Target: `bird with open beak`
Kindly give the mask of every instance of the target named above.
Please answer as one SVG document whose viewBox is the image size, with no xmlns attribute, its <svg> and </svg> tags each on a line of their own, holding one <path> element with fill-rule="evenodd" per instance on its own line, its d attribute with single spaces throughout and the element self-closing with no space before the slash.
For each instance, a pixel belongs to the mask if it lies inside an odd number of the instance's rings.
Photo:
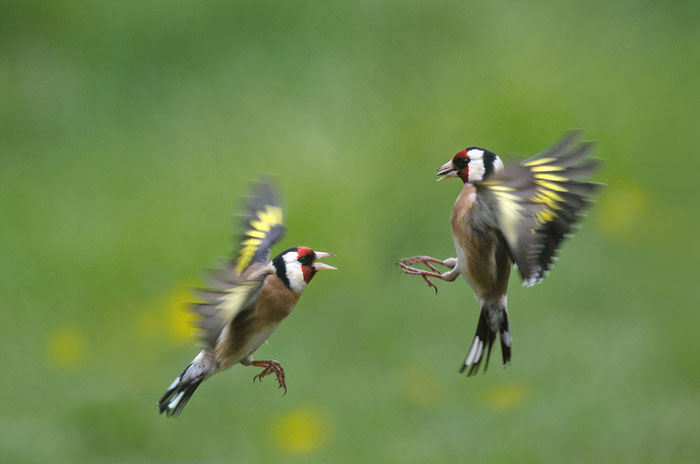
<svg viewBox="0 0 700 464">
<path fill-rule="evenodd" d="M 269 262 L 271 247 L 284 236 L 283 212 L 273 186 L 269 182 L 256 184 L 252 196 L 247 202 L 249 212 L 244 217 L 244 232 L 234 259 L 212 274 L 212 289 L 197 289 L 197 295 L 202 302 L 193 304 L 190 309 L 196 316 L 197 325 L 201 332 L 204 348 L 172 383 L 158 403 L 159 411 L 169 416 L 178 416 L 199 385 L 213 375 L 238 364 L 263 368 L 252 380 L 260 380 L 270 374 L 275 374 L 279 387 L 287 391 L 284 369 L 277 360 L 254 360 L 252 356 L 292 311 L 306 287 L 320 270 L 332 270 L 337 269 L 318 260 L 334 255 L 302 246 L 286 249 Z"/>
<path fill-rule="evenodd" d="M 463 181 L 463 187 L 455 202 L 451 217 L 451 229 L 457 257 L 441 260 L 424 255 L 401 259 L 398 263 L 404 273 L 421 276 L 437 293 L 437 288 L 430 278 L 435 278 L 450 282 L 461 275 L 472 288 L 481 305 L 481 311 L 475 335 L 459 371 L 471 375 L 476 373 L 485 354 L 484 372 L 486 370 L 494 341 L 499 335 L 504 366 L 510 362 L 512 340 L 507 309 L 507 289 L 512 263 L 516 264 L 525 286 L 539 283 L 548 273 L 555 259 L 555 255 L 563 240 L 569 236 L 583 209 L 592 201 L 585 197 L 598 191 L 601 184 L 581 181 L 598 167 L 598 160 L 587 158 L 593 143 L 576 144 L 577 132 L 573 130 L 557 144 L 520 164 L 505 166 L 496 154 L 483 148 L 471 147 L 461 151 L 437 170 L 438 180 L 457 177 Z M 441 274 L 433 264 L 445 266 L 450 270 Z M 419 263 L 426 265 L 429 271 L 412 267 Z"/>
</svg>

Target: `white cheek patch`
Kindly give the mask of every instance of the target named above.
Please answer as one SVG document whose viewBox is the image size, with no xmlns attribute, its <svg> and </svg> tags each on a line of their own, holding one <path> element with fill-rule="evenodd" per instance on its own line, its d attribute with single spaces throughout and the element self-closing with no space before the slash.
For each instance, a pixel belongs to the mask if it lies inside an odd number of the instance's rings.
<svg viewBox="0 0 700 464">
<path fill-rule="evenodd" d="M 301 265 L 297 260 L 297 254 L 291 252 L 284 255 L 286 271 L 286 275 L 289 281 L 290 287 L 294 292 L 300 292 L 304 290 L 307 284 L 305 282 Z"/>
<path fill-rule="evenodd" d="M 479 149 L 472 149 L 467 152 L 470 160 L 469 165 L 469 173 L 468 182 L 470 183 L 477 182 L 483 179 L 485 173 L 485 169 L 484 165 L 483 160 L 484 151 Z"/>
<path fill-rule="evenodd" d="M 494 171 L 497 172 L 501 171 L 504 169 L 504 165 L 500 157 L 496 156 L 495 160 L 494 161 Z"/>
<path fill-rule="evenodd" d="M 479 149 L 472 149 L 467 152 L 468 157 L 469 156 L 470 160 L 482 160 L 483 158 L 484 151 Z"/>
<path fill-rule="evenodd" d="M 484 176 L 485 172 L 485 167 L 482 159 L 472 159 L 469 163 L 469 180 L 468 178 L 469 183 L 477 182 L 482 180 Z"/>
</svg>

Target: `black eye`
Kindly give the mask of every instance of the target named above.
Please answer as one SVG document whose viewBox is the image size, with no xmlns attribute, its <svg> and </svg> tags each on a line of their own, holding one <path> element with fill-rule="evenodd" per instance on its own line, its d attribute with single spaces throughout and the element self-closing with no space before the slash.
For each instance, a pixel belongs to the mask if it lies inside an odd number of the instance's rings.
<svg viewBox="0 0 700 464">
<path fill-rule="evenodd" d="M 310 255 L 305 255 L 299 258 L 298 259 L 298 260 L 301 264 L 305 266 L 309 266 L 312 264 L 313 260 L 312 256 Z"/>
<path fill-rule="evenodd" d="M 458 171 L 459 170 L 466 168 L 468 165 L 470 160 L 467 158 L 458 158 L 453 162 Z"/>
</svg>

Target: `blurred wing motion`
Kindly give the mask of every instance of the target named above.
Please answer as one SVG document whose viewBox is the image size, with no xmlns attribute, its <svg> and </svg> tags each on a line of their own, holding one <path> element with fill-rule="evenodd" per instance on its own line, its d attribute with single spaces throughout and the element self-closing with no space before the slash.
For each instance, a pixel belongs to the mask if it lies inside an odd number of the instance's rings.
<svg viewBox="0 0 700 464">
<path fill-rule="evenodd" d="M 598 191 L 603 184 L 581 181 L 597 169 L 600 161 L 587 157 L 593 147 L 593 142 L 575 143 L 579 131 L 572 131 L 554 146 L 518 165 L 509 165 L 502 171 L 482 182 L 476 184 L 478 201 L 495 220 L 504 237 L 513 260 L 518 266 L 524 285 L 529 286 L 538 283 L 546 276 L 554 261 L 556 252 L 562 241 L 571 233 L 571 229 L 581 216 L 580 212 L 592 202 L 586 196 Z"/>
<path fill-rule="evenodd" d="M 253 185 L 253 195 L 246 199 L 247 214 L 243 215 L 243 233 L 233 259 L 225 264 L 222 269 L 215 270 L 210 277 L 211 289 L 195 289 L 196 295 L 204 302 L 191 304 L 191 312 L 197 315 L 196 326 L 202 331 L 201 338 L 205 345 L 215 347 L 222 330 L 241 313 L 253 310 L 264 283 L 265 277 L 275 271 L 268 264 L 272 246 L 284 236 L 283 211 L 273 186 L 268 182 L 261 182 Z"/>
<path fill-rule="evenodd" d="M 285 230 L 283 222 L 283 210 L 274 188 L 269 182 L 261 182 L 253 185 L 253 195 L 247 199 L 247 214 L 243 216 L 243 235 L 240 240 L 239 247 L 235 254 L 234 265 L 234 271 L 236 275 L 242 275 L 247 268 L 255 263 L 268 264 L 272 246 L 283 237 Z"/>
<path fill-rule="evenodd" d="M 197 328 L 201 330 L 201 339 L 204 345 L 215 348 L 222 330 L 234 320 L 241 313 L 253 310 L 258 296 L 262 289 L 267 271 L 255 280 L 230 282 L 226 290 L 215 290 L 195 289 L 195 293 L 204 303 L 193 303 L 190 307 L 191 312 L 198 316 L 195 324 Z"/>
</svg>

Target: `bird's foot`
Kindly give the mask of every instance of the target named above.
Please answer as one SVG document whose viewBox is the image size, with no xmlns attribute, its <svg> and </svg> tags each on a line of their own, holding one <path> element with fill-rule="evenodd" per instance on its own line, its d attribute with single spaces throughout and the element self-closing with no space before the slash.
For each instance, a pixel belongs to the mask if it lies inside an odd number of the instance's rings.
<svg viewBox="0 0 700 464">
<path fill-rule="evenodd" d="M 285 380 L 285 375 L 284 370 L 282 366 L 278 361 L 274 360 L 264 360 L 260 361 L 254 361 L 251 363 L 253 366 L 262 367 L 264 368 L 260 373 L 254 376 L 253 381 L 258 380 L 262 381 L 262 378 L 272 373 L 275 374 L 279 385 L 278 388 L 284 389 L 284 395 L 286 395 L 287 391 Z"/>
<path fill-rule="evenodd" d="M 438 291 L 437 287 L 429 278 L 431 277 L 445 280 L 445 274 L 441 274 L 437 268 L 431 263 L 436 263 L 451 269 L 455 268 L 457 261 L 455 258 L 449 258 L 444 260 L 440 260 L 429 256 L 414 256 L 412 257 L 402 258 L 397 263 L 401 268 L 402 272 L 409 275 L 418 275 L 422 277 L 429 287 L 434 288 L 436 295 Z M 431 271 L 422 270 L 409 265 L 421 263 L 428 267 Z"/>
<path fill-rule="evenodd" d="M 434 289 L 437 295 L 438 290 L 437 286 L 428 278 L 431 277 L 441 278 L 441 274 L 418 269 L 409 266 L 400 262 L 396 263 L 401 267 L 401 271 L 406 274 L 411 275 L 420 275 L 428 285 L 430 287 Z"/>
<path fill-rule="evenodd" d="M 417 264 L 420 263 L 424 264 L 428 267 L 434 272 L 440 272 L 431 263 L 439 264 L 448 268 L 452 269 L 456 266 L 457 260 L 454 258 L 448 258 L 444 260 L 440 260 L 429 256 L 419 255 L 421 256 L 417 256 L 402 258 L 397 262 L 407 265 Z"/>
</svg>

